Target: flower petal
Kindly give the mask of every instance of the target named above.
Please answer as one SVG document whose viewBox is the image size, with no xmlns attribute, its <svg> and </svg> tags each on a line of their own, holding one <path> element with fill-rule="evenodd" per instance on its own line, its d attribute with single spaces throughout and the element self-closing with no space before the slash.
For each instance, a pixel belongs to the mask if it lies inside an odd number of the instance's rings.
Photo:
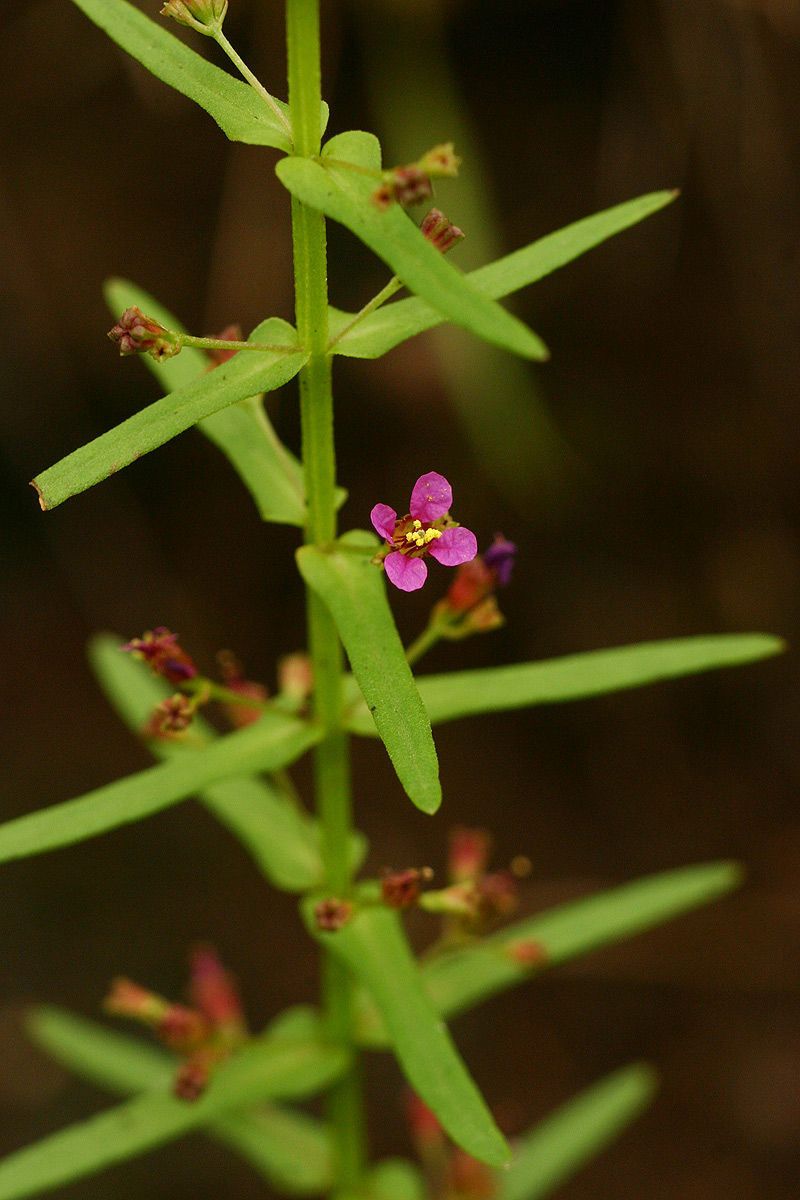
<svg viewBox="0 0 800 1200">
<path fill-rule="evenodd" d="M 430 554 L 443 565 L 453 567 L 472 560 L 477 556 L 477 541 L 475 536 L 469 529 L 459 526 L 444 531 L 441 537 L 430 544 Z"/>
<path fill-rule="evenodd" d="M 412 492 L 410 502 L 410 512 L 412 517 L 426 523 L 430 523 L 445 515 L 449 510 L 452 504 L 452 490 L 448 481 L 442 476 L 435 472 L 430 472 L 417 479 Z"/>
<path fill-rule="evenodd" d="M 391 543 L 394 533 L 397 516 L 396 511 L 386 504 L 379 503 L 374 506 L 371 511 L 370 518 L 373 526 L 379 535 L 387 541 Z"/>
<path fill-rule="evenodd" d="M 387 556 L 384 562 L 385 571 L 391 582 L 401 590 L 408 592 L 417 590 L 422 587 L 427 577 L 427 566 L 421 558 L 412 558 L 395 551 Z"/>
</svg>

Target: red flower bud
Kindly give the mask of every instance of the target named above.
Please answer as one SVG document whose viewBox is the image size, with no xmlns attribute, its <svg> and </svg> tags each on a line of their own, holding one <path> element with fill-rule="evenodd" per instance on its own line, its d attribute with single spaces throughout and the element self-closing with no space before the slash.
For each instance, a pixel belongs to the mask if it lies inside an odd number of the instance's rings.
<svg viewBox="0 0 800 1200">
<path fill-rule="evenodd" d="M 278 685 L 281 694 L 300 704 L 306 701 L 311 694 L 313 687 L 313 675 L 311 661 L 308 655 L 304 652 L 295 652 L 280 659 L 278 666 Z"/>
<path fill-rule="evenodd" d="M 156 1026 L 156 1032 L 163 1042 L 176 1052 L 185 1053 L 194 1049 L 203 1043 L 209 1036 L 211 1031 L 208 1022 L 200 1012 L 182 1005 L 174 1004 L 169 1006 Z"/>
<path fill-rule="evenodd" d="M 409 1127 L 414 1140 L 423 1152 L 425 1148 L 441 1145 L 444 1141 L 444 1131 L 433 1111 L 413 1092 L 408 1095 L 406 1107 L 406 1114 Z"/>
<path fill-rule="evenodd" d="M 268 697 L 267 689 L 260 683 L 245 679 L 242 674 L 242 667 L 235 655 L 228 651 L 220 651 L 217 657 L 226 687 L 244 698 L 249 698 L 262 703 L 251 706 L 232 702 L 225 705 L 228 716 L 234 726 L 242 729 L 256 721 L 264 714 L 263 703 Z"/>
</svg>

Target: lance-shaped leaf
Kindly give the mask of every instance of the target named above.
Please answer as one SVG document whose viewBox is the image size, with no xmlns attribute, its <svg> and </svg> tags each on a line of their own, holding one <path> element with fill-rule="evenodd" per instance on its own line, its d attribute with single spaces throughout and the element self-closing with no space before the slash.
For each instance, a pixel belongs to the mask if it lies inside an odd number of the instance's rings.
<svg viewBox="0 0 800 1200">
<path fill-rule="evenodd" d="M 178 755 L 162 763 L 99 788 L 80 797 L 18 818 L 0 826 L 0 862 L 29 856 L 75 843 L 153 814 L 224 780 L 253 772 L 278 770 L 295 760 L 320 738 L 320 729 L 313 724 L 271 710 L 251 726 L 221 738 L 199 751 Z"/>
<path fill-rule="evenodd" d="M 320 932 L 315 921 L 313 897 L 303 902 L 303 911 L 310 932 L 334 955 L 344 962 L 368 990 L 384 1020 L 394 1052 L 411 1086 L 432 1110 L 454 1141 L 473 1156 L 493 1166 L 503 1166 L 510 1158 L 509 1149 L 447 1031 L 426 994 L 397 913 L 380 905 L 357 906 L 350 920 L 334 932 Z"/>
<path fill-rule="evenodd" d="M 277 783 L 268 779 L 240 777 L 223 780 L 202 790 L 197 797 L 244 845 L 266 877 L 277 887 L 290 891 L 306 891 L 321 884 L 325 874 L 322 858 L 319 826 Z M 122 639 L 107 634 L 94 637 L 89 644 L 89 658 L 94 672 L 110 704 L 134 733 L 138 734 L 156 705 L 170 693 L 167 684 L 153 675 L 144 664 L 120 650 Z M 162 740 L 149 740 L 150 749 L 159 758 L 170 759 L 197 752 L 219 736 L 199 715 L 193 719 L 191 742 L 184 745 Z M 351 837 L 351 869 L 358 870 L 366 851 L 366 841 L 359 832 Z"/>
<path fill-rule="evenodd" d="M 780 638 L 758 633 L 683 638 L 632 645 L 507 666 L 417 677 L 417 687 L 433 724 L 482 713 L 571 701 L 629 689 L 712 670 L 745 664 L 774 656 L 786 648 Z M 365 705 L 358 702 L 348 717 L 348 725 L 352 732 L 375 736 Z"/>
<path fill-rule="evenodd" d="M 175 1074 L 175 1060 L 164 1052 L 67 1011 L 51 1007 L 40 1007 L 29 1013 L 26 1024 L 28 1032 L 36 1043 L 77 1075 L 113 1092 L 126 1095 L 157 1089 L 166 1090 Z M 270 1106 L 218 1116 L 210 1121 L 206 1131 L 216 1139 L 232 1148 L 274 1185 L 294 1194 L 311 1194 L 326 1191 L 331 1181 L 331 1160 L 329 1139 L 323 1125 L 306 1114 Z"/>
<path fill-rule="evenodd" d="M 368 715 L 382 739 L 402 785 L 412 802 L 424 812 L 435 813 L 441 802 L 438 762 L 428 719 L 405 655 L 386 596 L 383 573 L 371 560 L 378 542 L 370 533 L 354 531 L 328 550 L 306 545 L 297 552 L 298 565 L 305 582 L 317 593 L 331 612 L 367 706 Z"/>
<path fill-rule="evenodd" d="M 119 46 L 137 60 L 159 79 L 192 100 L 209 113 L 230 140 L 290 151 L 291 142 L 287 129 L 267 103 L 247 84 L 234 78 L 225 71 L 207 61 L 174 36 L 165 26 L 149 18 L 125 0 L 73 0 L 77 7 Z M 288 120 L 288 105 L 275 101 Z"/>
<path fill-rule="evenodd" d="M 663 191 L 642 196 L 573 223 L 466 275 L 471 285 L 493 299 L 500 299 L 536 282 L 611 237 L 635 224 L 669 204 L 678 193 L 672 191 Z M 387 304 L 362 320 L 335 345 L 335 353 L 351 357 L 371 359 L 381 356 L 402 342 L 443 322 L 442 312 L 423 298 L 413 297 Z M 355 315 L 331 308 L 330 331 L 333 339 L 352 322 Z"/>
<path fill-rule="evenodd" d="M 261 397 L 253 397 L 215 413 L 198 424 L 198 429 L 223 452 L 249 491 L 263 520 L 285 523 L 303 527 L 306 515 L 304 485 L 302 467 L 296 458 L 280 441 L 265 411 Z M 202 351 L 186 346 L 178 355 L 157 362 L 149 354 L 141 357 L 167 394 L 196 381 L 208 372 L 210 361 Z M 127 280 L 115 278 L 107 281 L 104 290 L 109 309 L 116 316 L 134 304 L 169 330 L 182 333 L 186 331 L 181 322 L 152 296 Z M 345 495 L 340 488 L 338 499 L 342 503 Z"/>
<path fill-rule="evenodd" d="M 499 1180 L 498 1200 L 538 1200 L 549 1195 L 621 1133 L 651 1102 L 657 1086 L 657 1076 L 646 1064 L 633 1064 L 608 1076 L 561 1107 L 514 1145 L 514 1157 L 509 1169 Z"/>
<path fill-rule="evenodd" d="M 448 1019 L 499 993 L 532 979 L 542 970 L 642 932 L 726 894 L 740 884 L 743 873 L 736 863 L 718 862 L 680 868 L 646 877 L 596 895 L 570 902 L 512 924 L 472 945 L 440 954 L 427 960 L 419 969 L 426 992 L 440 1017 Z M 376 1004 L 363 994 L 359 1004 L 359 1039 L 372 1046 L 386 1045 L 391 1036 Z M 536 968 L 519 965 L 512 948 L 521 943 L 534 943 L 542 952 Z"/>
<path fill-rule="evenodd" d="M 269 1032 L 251 1042 L 217 1070 L 207 1091 L 193 1104 L 176 1098 L 163 1089 L 147 1092 L 121 1105 L 61 1131 L 0 1161 L 0 1200 L 18 1200 L 89 1175 L 203 1127 L 223 1115 L 265 1100 L 302 1098 L 319 1092 L 341 1074 L 348 1062 L 342 1050 L 317 1039 L 276 1038 Z"/>
<path fill-rule="evenodd" d="M 287 157 L 276 165 L 278 176 L 293 196 L 346 226 L 390 266 L 407 287 L 425 299 L 444 317 L 491 342 L 529 359 L 547 359 L 548 351 L 537 335 L 476 287 L 437 251 L 399 205 L 392 204 L 382 212 L 371 198 L 379 183 L 380 155 L 378 140 L 368 133 L 351 132 L 327 142 L 323 155 L 317 160 Z M 356 159 L 351 151 L 358 138 L 363 146 Z"/>
<path fill-rule="evenodd" d="M 48 510 L 99 482 L 218 411 L 262 392 L 276 389 L 295 376 L 307 360 L 307 355 L 296 347 L 296 334 L 292 327 L 278 318 L 272 318 L 258 325 L 249 338 L 252 342 L 288 347 L 280 351 L 243 351 L 211 372 L 171 393 L 69 455 L 39 475 L 33 482 L 44 510 Z"/>
</svg>

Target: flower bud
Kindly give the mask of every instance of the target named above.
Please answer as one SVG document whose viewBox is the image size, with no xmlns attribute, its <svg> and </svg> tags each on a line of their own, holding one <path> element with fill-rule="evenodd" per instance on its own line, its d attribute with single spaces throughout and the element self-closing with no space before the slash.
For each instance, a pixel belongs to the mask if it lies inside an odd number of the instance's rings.
<svg viewBox="0 0 800 1200">
<path fill-rule="evenodd" d="M 298 705 L 302 705 L 309 697 L 313 689 L 313 676 L 311 660 L 305 652 L 298 651 L 280 659 L 278 665 L 278 684 L 280 693 Z"/>
<path fill-rule="evenodd" d="M 426 1149 L 435 1146 L 441 1146 L 444 1142 L 444 1131 L 437 1117 L 432 1111 L 414 1092 L 408 1094 L 406 1106 L 406 1114 L 408 1125 L 414 1140 L 424 1157 Z"/>
<path fill-rule="evenodd" d="M 232 975 L 225 970 L 215 949 L 207 945 L 199 945 L 192 951 L 190 962 L 190 994 L 192 1002 L 212 1026 L 223 1031 L 229 1040 L 239 1040 L 245 1033 L 244 1019 L 238 989 Z"/>
<path fill-rule="evenodd" d="M 186 1053 L 193 1050 L 207 1040 L 211 1032 L 209 1023 L 200 1012 L 182 1005 L 174 1004 L 169 1006 L 155 1028 L 160 1039 L 171 1049 L 179 1053 Z"/>
<path fill-rule="evenodd" d="M 161 361 L 179 353 L 181 349 L 180 339 L 158 322 L 142 313 L 138 307 L 132 306 L 125 310 L 117 323 L 108 333 L 108 337 L 118 345 L 120 355 L 125 356 L 140 353 L 147 353 L 157 361 Z"/>
<path fill-rule="evenodd" d="M 517 545 L 504 538 L 503 534 L 496 534 L 492 544 L 483 554 L 483 559 L 486 565 L 494 574 L 497 586 L 506 587 L 510 582 L 517 551 Z"/>
<path fill-rule="evenodd" d="M 439 209 L 433 208 L 427 213 L 420 226 L 421 231 L 427 240 L 431 242 L 437 250 L 444 254 L 448 252 L 457 242 L 465 237 L 463 231 L 452 223 Z"/>
<path fill-rule="evenodd" d="M 353 912 L 353 906 L 349 901 L 330 897 L 319 902 L 314 908 L 314 912 L 317 928 L 322 931 L 330 932 L 339 930 L 351 919 Z"/>
<path fill-rule="evenodd" d="M 112 1015 L 130 1018 L 154 1027 L 162 1020 L 170 1006 L 169 1001 L 125 977 L 117 977 L 112 982 L 110 990 L 103 1003 L 104 1010 Z"/>
<path fill-rule="evenodd" d="M 482 876 L 477 885 L 478 899 L 478 913 L 481 920 L 488 923 L 507 918 L 518 908 L 519 899 L 517 883 L 509 871 L 501 871 Z"/>
<path fill-rule="evenodd" d="M 220 332 L 210 336 L 219 341 L 240 341 L 244 340 L 243 330 L 237 322 L 227 326 Z M 212 369 L 227 362 L 239 352 L 235 349 L 218 349 L 207 349 L 206 352 L 212 361 Z"/>
<path fill-rule="evenodd" d="M 430 198 L 432 194 L 432 187 L 429 175 L 416 164 L 410 164 L 383 172 L 383 183 L 373 194 L 373 202 L 381 209 L 385 209 L 394 201 L 403 206 L 411 205 Z"/>
<path fill-rule="evenodd" d="M 448 875 L 454 883 L 477 880 L 484 874 L 488 862 L 491 846 L 491 836 L 486 830 L 468 828 L 459 826 L 451 830 L 449 837 L 448 862 Z"/>
<path fill-rule="evenodd" d="M 177 1071 L 173 1085 L 173 1093 L 177 1098 L 191 1103 L 197 1101 L 205 1091 L 208 1085 L 214 1060 L 213 1056 L 207 1053 L 199 1052 L 182 1064 Z"/>
<path fill-rule="evenodd" d="M 228 8 L 228 0 L 167 0 L 160 11 L 163 16 L 171 17 L 178 22 L 208 36 L 213 36 L 221 27 Z"/>
<path fill-rule="evenodd" d="M 472 1200 L 489 1200 L 498 1192 L 498 1183 L 495 1175 L 488 1167 L 458 1147 L 454 1147 L 448 1166 L 449 1185 L 448 1192 L 451 1196 Z"/>
<path fill-rule="evenodd" d="M 239 660 L 229 651 L 220 651 L 217 656 L 223 679 L 227 688 L 245 699 L 252 699 L 259 702 L 252 707 L 234 702 L 225 705 L 226 712 L 232 724 L 237 728 L 243 728 L 260 719 L 264 712 L 263 703 L 267 700 L 268 692 L 264 685 L 244 678 Z"/>
<path fill-rule="evenodd" d="M 386 871 L 383 876 L 381 886 L 382 898 L 385 904 L 392 908 L 403 909 L 413 906 L 419 898 L 423 883 L 429 881 L 433 876 L 433 871 L 429 868 L 412 868 L 396 871 Z"/>
<path fill-rule="evenodd" d="M 547 951 L 543 945 L 533 939 L 523 939 L 507 945 L 504 949 L 505 957 L 520 966 L 526 968 L 533 968 L 542 966 L 547 963 L 549 957 Z"/>
</svg>

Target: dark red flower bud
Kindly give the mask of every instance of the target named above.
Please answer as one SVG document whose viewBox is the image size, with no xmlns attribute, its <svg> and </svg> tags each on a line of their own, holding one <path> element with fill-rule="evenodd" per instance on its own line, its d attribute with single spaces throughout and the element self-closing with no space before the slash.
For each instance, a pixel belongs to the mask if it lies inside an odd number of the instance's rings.
<svg viewBox="0 0 800 1200">
<path fill-rule="evenodd" d="M 263 702 L 268 699 L 267 687 L 257 682 L 243 678 L 241 663 L 230 651 L 220 651 L 217 656 L 225 686 L 245 699 L 249 698 L 261 703 L 250 706 L 233 702 L 224 705 L 228 716 L 234 726 L 243 728 L 257 721 L 264 713 Z"/>
<path fill-rule="evenodd" d="M 433 208 L 427 213 L 420 226 L 421 231 L 427 240 L 431 242 L 437 250 L 444 254 L 448 252 L 457 242 L 465 237 L 463 231 L 452 223 L 440 210 Z"/>
<path fill-rule="evenodd" d="M 394 871 L 387 870 L 383 875 L 381 887 L 383 900 L 388 906 L 399 909 L 409 908 L 417 902 L 423 885 L 433 877 L 433 871 L 429 868 L 409 868 L 404 870 Z"/>
<path fill-rule="evenodd" d="M 353 912 L 353 906 L 349 901 L 331 897 L 321 900 L 315 907 L 314 914 L 318 930 L 330 932 L 339 930 L 351 919 Z"/>
<path fill-rule="evenodd" d="M 466 613 L 481 602 L 494 589 L 495 577 L 480 555 L 474 559 L 460 565 L 446 594 L 444 603 L 452 613 Z"/>
<path fill-rule="evenodd" d="M 470 1200 L 488 1200 L 497 1193 L 498 1187 L 495 1174 L 485 1165 L 456 1146 L 453 1151 L 450 1159 L 448 1173 L 450 1186 L 448 1190 L 452 1195 Z"/>
<path fill-rule="evenodd" d="M 155 320 L 143 314 L 138 307 L 133 306 L 125 310 L 118 322 L 108 333 L 108 337 L 119 346 L 120 355 L 125 356 L 145 352 L 158 361 L 174 356 L 181 351 L 181 343 L 178 337 Z"/>
</svg>

